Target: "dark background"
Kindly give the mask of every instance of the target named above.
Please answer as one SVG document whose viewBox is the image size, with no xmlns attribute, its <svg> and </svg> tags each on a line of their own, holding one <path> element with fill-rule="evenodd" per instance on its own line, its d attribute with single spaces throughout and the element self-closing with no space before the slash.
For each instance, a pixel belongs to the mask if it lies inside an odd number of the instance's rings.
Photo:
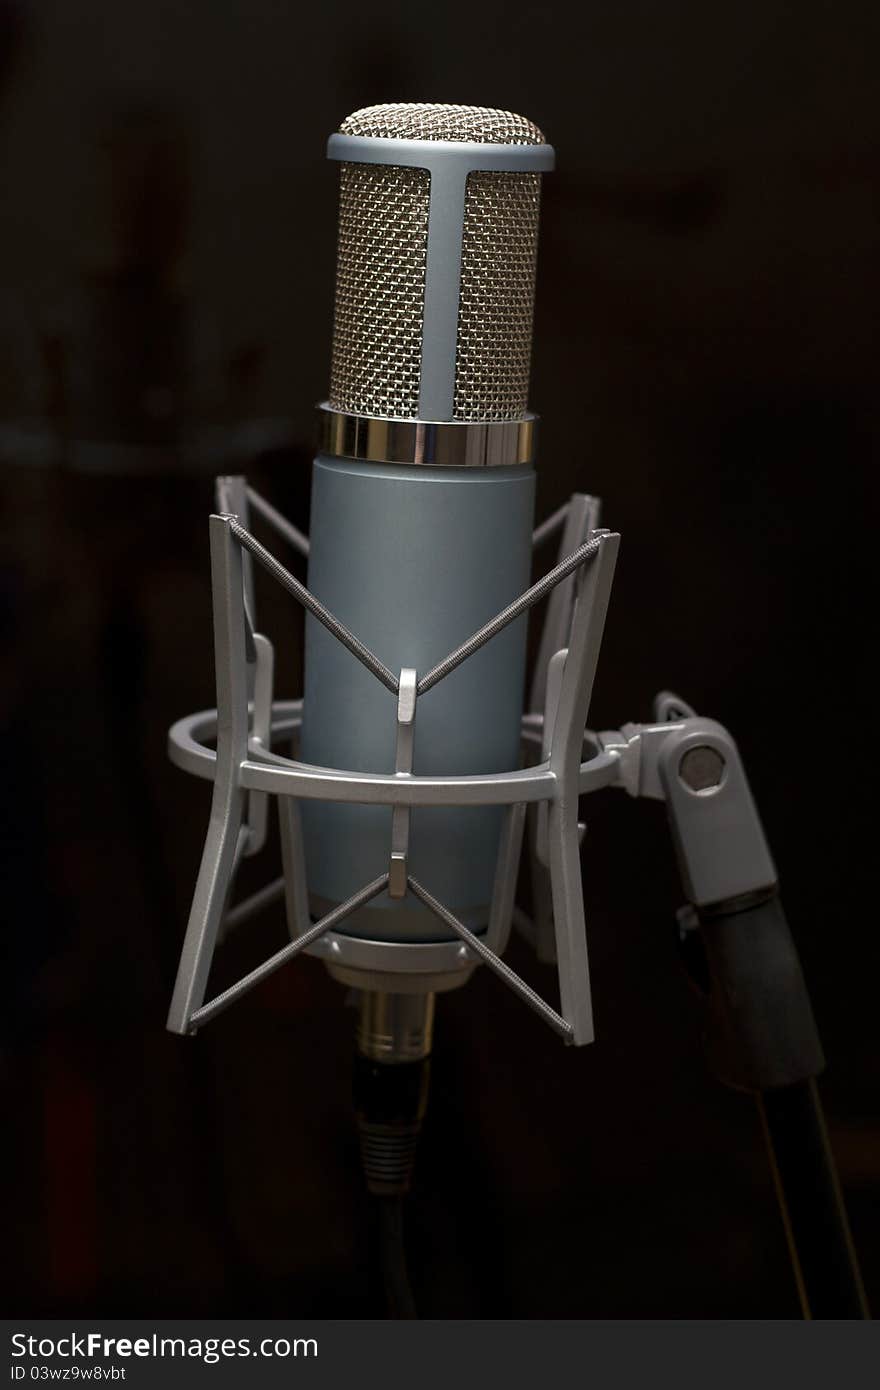
<svg viewBox="0 0 880 1390">
<path fill-rule="evenodd" d="M 668 685 L 735 731 L 762 810 L 830 1063 L 821 1088 L 870 1296 L 880 1304 L 880 1048 L 876 1018 L 874 561 L 880 131 L 877 7 L 855 3 L 590 3 L 569 9 L 514 3 L 301 6 L 276 0 L 0 1 L 0 451 L 2 455 L 2 859 L 7 957 L 0 1014 L 7 1132 L 5 1307 L 19 1315 L 380 1315 L 349 1104 L 352 1019 L 340 990 L 311 959 L 283 972 L 190 1041 L 165 1034 L 164 1021 L 208 812 L 208 790 L 166 763 L 165 729 L 176 716 L 214 703 L 206 522 L 212 472 L 241 469 L 305 528 L 313 402 L 326 394 L 335 234 L 335 175 L 322 159 L 325 137 L 352 108 L 380 100 L 442 100 L 508 107 L 535 119 L 557 147 L 559 171 L 545 181 L 532 399 L 543 416 L 539 516 L 577 489 L 599 492 L 623 544 L 591 722 L 599 728 L 649 716 L 654 690 Z M 704 1069 L 695 1005 L 677 958 L 673 914 L 680 901 L 661 808 L 606 793 L 590 805 L 585 873 L 598 1043 L 568 1051 L 486 972 L 440 1004 L 430 1113 L 408 1228 L 414 1285 L 424 1316 L 787 1317 L 799 1314 L 757 1122 L 750 1100 L 716 1088 Z M 281 694 L 298 693 L 300 615 L 266 588 L 260 618 L 279 648 Z M 280 910 L 230 944 L 217 974 L 226 981 L 283 941 Z M 511 963 L 552 998 L 553 976 L 518 944 Z M 248 865 L 252 887 L 274 869 Z"/>
</svg>

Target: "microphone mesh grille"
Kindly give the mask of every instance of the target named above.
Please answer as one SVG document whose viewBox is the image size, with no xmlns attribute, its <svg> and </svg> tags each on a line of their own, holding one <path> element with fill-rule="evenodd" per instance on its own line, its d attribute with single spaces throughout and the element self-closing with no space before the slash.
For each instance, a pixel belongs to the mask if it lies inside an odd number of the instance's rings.
<svg viewBox="0 0 880 1390">
<path fill-rule="evenodd" d="M 538 127 L 523 117 L 505 110 L 459 105 L 415 103 L 373 105 L 354 112 L 343 121 L 339 131 L 344 134 L 376 138 L 418 139 L 503 144 L 545 144 L 545 139 Z"/>
<path fill-rule="evenodd" d="M 414 418 L 418 413 L 430 178 L 428 171 L 392 166 L 344 163 L 340 167 L 340 195 L 335 304 L 329 400 L 333 408 L 357 415 Z"/>
<path fill-rule="evenodd" d="M 463 234 L 454 405 L 455 419 L 500 420 L 518 418 L 527 411 L 534 300 L 541 175 L 475 171 L 468 177 Z"/>
<path fill-rule="evenodd" d="M 335 310 L 329 401 L 334 408 L 358 415 L 416 418 L 418 413 L 430 181 L 427 171 L 388 165 L 342 163 Z M 478 171 L 468 177 L 464 218 L 453 418 L 461 420 L 502 420 L 520 418 L 527 410 L 541 175 Z M 375 106 L 353 113 L 341 125 L 341 133 L 366 137 L 469 141 L 494 144 L 542 144 L 545 138 L 534 124 L 510 112 L 475 107 L 417 104 Z"/>
</svg>

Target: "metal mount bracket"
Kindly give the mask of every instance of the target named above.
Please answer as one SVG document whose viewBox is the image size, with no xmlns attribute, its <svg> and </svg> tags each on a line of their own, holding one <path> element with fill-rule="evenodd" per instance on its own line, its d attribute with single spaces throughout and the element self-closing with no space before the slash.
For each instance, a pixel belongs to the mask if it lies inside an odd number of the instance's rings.
<svg viewBox="0 0 880 1390">
<path fill-rule="evenodd" d="M 738 750 L 729 732 L 715 721 L 695 715 L 685 703 L 666 693 L 654 704 L 674 717 L 655 724 L 625 724 L 620 731 L 602 732 L 597 737 L 601 749 L 618 757 L 618 784 L 632 796 L 665 801 L 682 877 L 689 902 L 701 908 L 768 890 L 776 884 L 777 875 Z"/>
</svg>

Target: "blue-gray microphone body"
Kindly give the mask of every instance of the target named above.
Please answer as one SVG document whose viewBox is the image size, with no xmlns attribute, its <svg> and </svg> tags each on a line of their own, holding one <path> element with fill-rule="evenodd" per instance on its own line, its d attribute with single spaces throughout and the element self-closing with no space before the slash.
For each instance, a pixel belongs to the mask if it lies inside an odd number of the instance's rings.
<svg viewBox="0 0 880 1390">
<path fill-rule="evenodd" d="M 323 447 L 314 463 L 308 583 L 312 591 L 396 676 L 405 667 L 422 676 L 529 586 L 534 508 L 534 422 L 527 405 L 541 172 L 552 167 L 553 151 L 524 118 L 480 108 L 408 105 L 370 108 L 348 118 L 328 151 L 341 165 L 340 219 L 330 396 L 321 413 Z M 416 701 L 414 774 L 457 775 L 506 771 L 519 765 L 526 636 L 525 616 L 509 626 Z M 367 772 L 395 772 L 397 698 L 317 621 L 307 617 L 301 759 L 309 764 Z M 501 826 L 500 807 L 418 807 L 412 814 L 406 869 L 474 931 L 486 927 Z M 388 806 L 307 801 L 301 807 L 312 912 L 326 912 L 390 868 L 392 811 Z M 451 933 L 410 895 L 393 901 L 386 892 L 340 924 L 346 934 L 397 942 L 443 940 Z"/>
</svg>

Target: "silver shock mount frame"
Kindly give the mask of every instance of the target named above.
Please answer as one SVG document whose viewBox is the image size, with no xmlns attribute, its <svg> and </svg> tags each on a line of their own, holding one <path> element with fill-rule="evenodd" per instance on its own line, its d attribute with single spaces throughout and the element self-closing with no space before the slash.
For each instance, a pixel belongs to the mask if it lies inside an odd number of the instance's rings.
<svg viewBox="0 0 880 1390">
<path fill-rule="evenodd" d="M 482 961 L 569 1044 L 589 1044 L 594 1036 L 580 858 L 579 797 L 609 786 L 667 802 L 688 897 L 696 907 L 772 887 L 776 876 L 734 743 L 722 726 L 697 717 L 677 696 L 658 696 L 653 723 L 597 734 L 585 727 L 621 537 L 599 527 L 599 499 L 577 493 L 533 533 L 535 548 L 559 534 L 560 559 L 551 571 L 428 673 L 404 667 L 396 676 L 258 542 L 249 529 L 252 512 L 302 555 L 308 554 L 308 539 L 240 477 L 220 477 L 210 528 L 217 708 L 181 718 L 169 731 L 169 755 L 179 768 L 214 783 L 209 824 L 168 1020 L 172 1032 L 191 1033 L 302 952 L 319 957 L 343 977 L 361 971 L 407 988 L 447 988 L 464 981 Z M 272 643 L 255 628 L 253 561 L 262 566 L 388 688 L 397 729 L 395 771 L 372 774 L 309 765 L 277 750 L 297 738 L 303 702 L 274 700 Z M 549 595 L 522 738 L 526 765 L 504 773 L 447 777 L 413 774 L 418 698 L 523 613 Z M 412 876 L 408 866 L 410 819 L 413 806 L 505 806 L 487 929 L 476 935 Z M 392 807 L 388 870 L 316 921 L 311 919 L 299 810 L 304 799 L 377 804 Z M 204 1001 L 215 947 L 230 931 L 281 898 L 285 903 L 290 942 L 229 988 Z M 420 943 L 367 940 L 344 933 L 345 918 L 386 890 L 393 899 L 411 895 L 435 915 L 449 939 Z M 276 797 L 284 875 L 236 905 L 228 905 L 239 864 L 266 844 L 268 797 Z M 513 924 L 532 942 L 539 958 L 557 962 L 560 1009 L 556 1011 L 501 959 Z M 528 918 L 513 901 L 527 813 L 534 917 Z"/>
</svg>

